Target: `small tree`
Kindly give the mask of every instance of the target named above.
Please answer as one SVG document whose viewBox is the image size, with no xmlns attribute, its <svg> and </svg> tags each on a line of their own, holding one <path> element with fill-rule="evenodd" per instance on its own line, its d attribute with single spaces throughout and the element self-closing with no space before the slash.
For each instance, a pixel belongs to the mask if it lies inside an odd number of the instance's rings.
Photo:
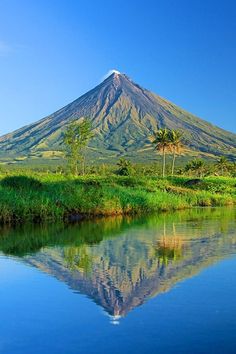
<svg viewBox="0 0 236 354">
<path fill-rule="evenodd" d="M 165 177 L 166 161 L 166 153 L 171 147 L 170 132 L 168 129 L 164 128 L 165 129 L 160 129 L 156 132 L 154 137 L 153 144 L 155 145 L 155 149 L 162 152 L 162 161 L 163 159 L 162 168 L 162 176 Z"/>
<path fill-rule="evenodd" d="M 201 178 L 203 177 L 204 167 L 205 169 L 205 164 L 203 160 L 199 159 L 194 159 L 186 164 L 185 169 L 186 172 L 192 171 L 193 172 L 199 177 Z"/>
<path fill-rule="evenodd" d="M 130 176 L 132 173 L 132 165 L 130 161 L 124 158 L 120 158 L 118 162 L 117 163 L 118 168 L 117 173 L 118 175 L 123 176 Z"/>
<path fill-rule="evenodd" d="M 94 135 L 92 131 L 91 123 L 86 118 L 82 122 L 78 122 L 74 121 L 69 125 L 64 135 L 64 144 L 66 145 L 68 162 L 71 172 L 78 176 L 78 166 L 80 162 L 82 165 L 82 174 L 86 173 L 85 172 L 85 151 L 90 140 Z"/>
<path fill-rule="evenodd" d="M 174 173 L 175 163 L 176 155 L 180 153 L 183 149 L 183 142 L 182 144 L 183 133 L 177 130 L 172 130 L 169 132 L 169 136 L 171 147 L 171 148 L 173 155 L 171 171 L 171 174 L 173 177 Z"/>
</svg>

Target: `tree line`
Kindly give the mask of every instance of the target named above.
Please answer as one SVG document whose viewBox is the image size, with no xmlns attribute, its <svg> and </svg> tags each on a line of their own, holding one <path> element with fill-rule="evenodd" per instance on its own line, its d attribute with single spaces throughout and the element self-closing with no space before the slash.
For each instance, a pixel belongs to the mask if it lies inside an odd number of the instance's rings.
<svg viewBox="0 0 236 354">
<path fill-rule="evenodd" d="M 95 137 L 92 127 L 91 122 L 86 118 L 78 122 L 74 120 L 66 129 L 63 140 L 65 148 L 65 156 L 67 160 L 69 169 L 72 174 L 77 175 L 80 173 L 83 175 L 85 174 L 86 150 L 91 139 Z M 167 153 L 172 155 L 171 170 L 170 172 L 172 176 L 175 174 L 176 157 L 184 152 L 185 148 L 184 139 L 184 132 L 179 130 L 163 128 L 159 128 L 150 139 L 156 151 L 162 155 L 162 176 L 166 177 L 166 157 Z M 199 177 L 203 177 L 206 167 L 204 160 L 196 158 L 186 163 L 185 168 L 179 169 L 178 174 L 189 174 L 194 173 Z M 130 161 L 124 158 L 120 158 L 117 164 L 117 173 L 120 175 L 128 175 L 132 174 L 132 165 Z M 221 175 L 222 175 L 230 169 L 230 164 L 228 160 L 225 156 L 221 156 L 218 160 L 216 165 Z"/>
</svg>

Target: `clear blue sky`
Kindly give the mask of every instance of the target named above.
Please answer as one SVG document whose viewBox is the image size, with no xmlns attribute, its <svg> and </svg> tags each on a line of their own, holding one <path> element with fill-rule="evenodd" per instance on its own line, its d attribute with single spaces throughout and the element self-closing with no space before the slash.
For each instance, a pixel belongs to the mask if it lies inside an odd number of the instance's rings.
<svg viewBox="0 0 236 354">
<path fill-rule="evenodd" d="M 26 0 L 0 0 L 0 135 L 37 120 L 55 111 L 95 86 L 110 69 L 116 69 L 125 73 L 141 85 L 172 101 L 193 113 L 226 129 L 236 132 L 236 1 L 200 0 L 122 0 L 118 1 L 104 0 L 83 1 L 77 0 L 42 0 L 38 1 Z"/>
</svg>

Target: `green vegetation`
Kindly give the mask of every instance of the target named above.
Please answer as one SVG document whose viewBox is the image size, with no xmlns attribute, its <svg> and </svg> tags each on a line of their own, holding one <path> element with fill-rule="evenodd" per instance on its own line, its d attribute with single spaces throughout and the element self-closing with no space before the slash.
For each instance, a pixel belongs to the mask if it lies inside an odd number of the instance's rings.
<svg viewBox="0 0 236 354">
<path fill-rule="evenodd" d="M 155 137 L 153 143 L 154 145 L 155 143 L 155 149 L 162 152 L 162 176 L 165 177 L 166 163 L 166 152 L 169 150 L 171 145 L 170 138 L 169 130 L 165 128 L 164 129 L 160 129 L 155 133 Z"/>
<path fill-rule="evenodd" d="M 78 175 L 79 169 L 78 171 L 79 162 L 82 166 L 82 174 L 85 175 L 85 151 L 88 144 L 90 140 L 93 136 L 91 124 L 87 119 L 82 120 L 84 121 L 79 122 L 73 121 L 67 128 L 64 135 L 64 144 L 66 148 L 66 154 L 68 161 L 69 169 L 73 174 Z"/>
<path fill-rule="evenodd" d="M 129 176 L 133 174 L 133 169 L 132 165 L 130 161 L 124 158 L 120 158 L 117 164 L 118 168 L 116 172 L 119 176 Z"/>
<path fill-rule="evenodd" d="M 222 158 L 221 156 L 217 162 L 216 166 L 220 168 L 221 174 L 222 175 L 228 171 L 229 167 L 229 162 L 225 156 L 222 156 Z"/>
<path fill-rule="evenodd" d="M 182 139 L 183 135 L 180 131 L 166 128 L 157 130 L 153 142 L 155 149 L 162 153 L 162 177 L 157 176 L 156 165 L 153 170 L 149 165 L 140 169 L 125 158 L 120 158 L 114 170 L 104 165 L 90 166 L 89 174 L 85 176 L 85 151 L 89 141 L 94 135 L 89 121 L 85 119 L 80 122 L 73 121 L 68 127 L 64 134 L 64 144 L 67 153 L 68 167 L 59 166 L 54 172 L 40 173 L 32 170 L 18 171 L 2 170 L 0 177 L 0 223 L 18 223 L 28 221 L 34 222 L 79 220 L 86 217 L 131 214 L 179 210 L 199 206 L 216 206 L 236 204 L 236 193 L 235 164 L 228 161 L 225 157 L 221 157 L 216 164 L 210 167 L 200 159 L 195 159 L 187 163 L 183 169 L 179 169 L 178 176 L 174 176 L 175 162 L 176 156 L 183 148 Z M 173 154 L 169 170 L 166 162 L 166 152 Z M 208 177 L 219 171 L 226 177 Z M 172 177 L 165 177 L 167 171 Z"/>
<path fill-rule="evenodd" d="M 181 153 L 183 150 L 183 144 L 182 140 L 183 136 L 183 133 L 177 130 L 170 130 L 169 136 L 171 147 L 171 148 L 173 155 L 171 171 L 171 175 L 173 176 L 174 175 L 175 165 L 176 155 Z"/>
<path fill-rule="evenodd" d="M 165 128 L 163 129 L 158 129 L 154 136 L 153 143 L 155 145 L 155 149 L 160 152 L 162 153 L 162 176 L 165 177 L 166 167 L 166 153 L 170 151 L 173 155 L 171 169 L 171 174 L 173 177 L 174 173 L 174 172 L 176 156 L 178 154 L 183 150 L 183 145 L 182 140 L 183 134 L 179 131 Z"/>
<path fill-rule="evenodd" d="M 203 177 L 205 164 L 203 160 L 198 159 L 194 159 L 186 164 L 185 168 L 185 172 L 189 173 L 193 172 L 194 173 L 199 177 L 201 178 Z"/>
<path fill-rule="evenodd" d="M 83 217 L 87 217 L 104 215 L 135 214 L 146 212 L 176 210 L 198 206 L 212 206 L 231 205 L 236 203 L 236 179 L 223 177 L 209 177 L 199 180 L 198 183 L 188 184 L 189 177 L 171 177 L 167 178 L 140 176 L 118 176 L 114 175 L 98 177 L 94 175 L 75 177 L 49 173 L 36 173 L 32 172 L 17 175 L 2 174 L 0 181 L 0 223 L 6 223 L 23 222 L 27 221 L 40 222 L 49 220 L 77 220 Z"/>
</svg>

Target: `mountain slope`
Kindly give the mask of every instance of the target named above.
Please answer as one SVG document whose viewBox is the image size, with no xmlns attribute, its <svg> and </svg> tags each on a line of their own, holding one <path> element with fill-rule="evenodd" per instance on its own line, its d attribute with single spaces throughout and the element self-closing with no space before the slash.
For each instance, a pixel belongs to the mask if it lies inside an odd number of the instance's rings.
<svg viewBox="0 0 236 354">
<path fill-rule="evenodd" d="M 189 149 L 215 155 L 225 155 L 231 157 L 236 157 L 236 135 L 219 128 L 183 110 L 172 103 L 156 95 L 134 83 L 124 74 L 114 73 L 99 85 L 70 104 L 41 120 L 0 138 L 0 150 L 4 155 L 13 156 L 21 155 L 46 156 L 46 152 L 63 151 L 62 137 L 67 125 L 73 120 L 78 120 L 86 117 L 91 119 L 96 138 L 90 143 L 90 155 L 94 157 L 109 158 L 123 155 L 135 158 L 143 156 L 150 159 L 154 157 L 154 153 L 150 143 L 150 136 L 160 127 L 183 130 L 186 143 Z"/>
</svg>

